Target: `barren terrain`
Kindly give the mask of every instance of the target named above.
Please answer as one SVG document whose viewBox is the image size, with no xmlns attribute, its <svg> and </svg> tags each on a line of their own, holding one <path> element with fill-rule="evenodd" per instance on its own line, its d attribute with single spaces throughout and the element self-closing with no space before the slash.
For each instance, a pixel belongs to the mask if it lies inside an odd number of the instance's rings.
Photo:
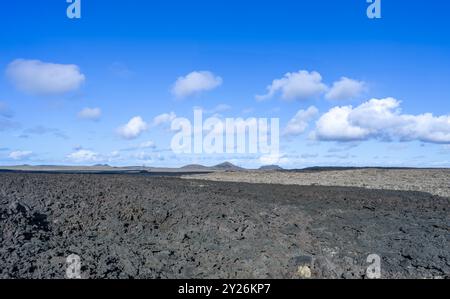
<svg viewBox="0 0 450 299">
<path fill-rule="evenodd" d="M 450 278 L 450 236 L 449 199 L 428 193 L 382 190 L 348 187 L 278 185 L 219 182 L 141 175 L 55 174 L 0 173 L 0 278 L 65 278 L 66 259 L 71 253 L 81 256 L 82 278 L 302 278 L 301 267 L 309 267 L 312 278 L 366 278 L 367 256 L 375 253 L 381 257 L 382 278 Z"/>
<path fill-rule="evenodd" d="M 368 168 L 366 169 L 332 170 L 328 170 L 282 171 L 257 171 L 235 172 L 214 172 L 207 174 L 182 176 L 188 179 L 198 179 L 218 181 L 256 183 L 296 185 L 310 186 L 308 185 L 361 187 L 369 189 L 399 190 L 406 191 L 421 191 L 441 196 L 450 197 L 450 169 L 384 169 Z"/>
</svg>

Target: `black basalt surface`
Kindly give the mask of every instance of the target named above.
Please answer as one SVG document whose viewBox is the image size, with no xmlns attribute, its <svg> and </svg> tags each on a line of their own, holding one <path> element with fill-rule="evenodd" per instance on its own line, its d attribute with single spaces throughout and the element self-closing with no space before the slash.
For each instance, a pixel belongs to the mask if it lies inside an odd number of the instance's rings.
<svg viewBox="0 0 450 299">
<path fill-rule="evenodd" d="M 0 173 L 0 278 L 64 278 L 66 273 L 66 258 L 72 254 L 80 255 L 82 278 L 298 278 L 298 267 L 307 265 L 311 270 L 313 278 L 365 278 L 369 255 L 376 254 L 381 257 L 382 278 L 450 278 L 450 228 L 449 199 L 418 192 L 390 191 L 340 187 L 266 185 L 183 180 L 172 177 L 157 177 L 125 175 Z"/>
</svg>

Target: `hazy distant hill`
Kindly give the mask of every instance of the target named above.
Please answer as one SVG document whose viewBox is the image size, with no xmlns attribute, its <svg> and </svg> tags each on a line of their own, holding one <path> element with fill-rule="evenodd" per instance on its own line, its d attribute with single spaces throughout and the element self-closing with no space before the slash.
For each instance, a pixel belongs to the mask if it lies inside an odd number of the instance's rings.
<svg viewBox="0 0 450 299">
<path fill-rule="evenodd" d="M 55 172 L 103 172 L 127 173 L 144 172 L 166 172 L 170 173 L 181 172 L 203 172 L 226 171 L 241 171 L 246 169 L 237 166 L 229 162 L 226 162 L 210 167 L 198 164 L 192 164 L 184 166 L 180 168 L 149 167 L 147 166 L 136 166 L 114 167 L 107 164 L 99 164 L 92 166 L 66 166 L 50 165 L 32 166 L 28 165 L 10 166 L 0 166 L 0 171 L 22 171 Z"/>
<path fill-rule="evenodd" d="M 240 171 L 245 169 L 240 167 L 239 167 L 229 162 L 225 162 L 223 163 L 222 163 L 212 167 L 212 168 L 216 170 L 233 171 Z"/>
<path fill-rule="evenodd" d="M 283 168 L 277 165 L 265 165 L 267 166 L 263 166 L 259 168 L 259 170 L 270 171 L 279 171 L 284 170 Z"/>
<path fill-rule="evenodd" d="M 209 167 L 203 165 L 197 164 L 189 164 L 191 165 L 187 165 L 180 168 L 181 170 L 198 171 L 206 171 L 210 169 Z"/>
</svg>

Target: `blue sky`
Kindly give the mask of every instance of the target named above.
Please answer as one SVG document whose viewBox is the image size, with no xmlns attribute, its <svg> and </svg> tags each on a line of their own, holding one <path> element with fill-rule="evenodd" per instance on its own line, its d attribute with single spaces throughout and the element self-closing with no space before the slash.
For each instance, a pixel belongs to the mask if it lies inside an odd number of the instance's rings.
<svg viewBox="0 0 450 299">
<path fill-rule="evenodd" d="M 450 161 L 450 20 L 447 16 L 450 6 L 446 1 L 382 0 L 382 19 L 371 20 L 366 17 L 366 0 L 320 1 L 166 1 L 126 1 L 82 0 L 82 19 L 70 20 L 66 15 L 67 3 L 63 0 L 37 1 L 10 1 L 3 3 L 0 14 L 0 165 L 31 164 L 91 164 L 175 166 L 193 163 L 212 165 L 227 160 L 243 166 L 252 167 L 273 162 L 289 168 L 322 165 L 450 167 Z M 168 149 L 174 132 L 167 130 L 173 116 L 193 118 L 193 107 L 202 107 L 207 113 L 225 117 L 279 117 L 282 132 L 280 156 L 270 160 L 256 155 L 177 155 Z M 186 88 L 174 93 L 176 81 Z M 262 99 L 255 96 L 267 95 L 270 84 L 274 93 Z M 202 84 L 192 85 L 195 76 L 201 79 Z M 140 121 L 133 126 L 129 122 L 137 116 Z M 129 130 L 121 130 L 128 124 Z"/>
</svg>

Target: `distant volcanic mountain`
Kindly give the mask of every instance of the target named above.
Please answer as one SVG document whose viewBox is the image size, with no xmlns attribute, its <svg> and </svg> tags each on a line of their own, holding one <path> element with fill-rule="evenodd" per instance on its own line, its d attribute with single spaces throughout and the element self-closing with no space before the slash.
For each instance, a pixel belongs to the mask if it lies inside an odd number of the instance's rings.
<svg viewBox="0 0 450 299">
<path fill-rule="evenodd" d="M 93 167 L 112 167 L 110 165 L 106 164 L 97 164 L 93 165 Z"/>
<path fill-rule="evenodd" d="M 259 170 L 270 171 L 280 171 L 284 170 L 283 168 L 277 165 L 265 165 L 267 166 L 263 166 L 259 168 Z"/>
<path fill-rule="evenodd" d="M 215 166 L 211 167 L 212 168 L 216 170 L 233 171 L 239 171 L 244 170 L 244 168 L 239 167 L 229 162 L 226 162 L 219 164 Z"/>
<path fill-rule="evenodd" d="M 197 164 L 189 164 L 191 165 L 187 165 L 180 168 L 180 169 L 184 170 L 197 171 L 201 170 L 205 170 L 205 171 L 209 169 L 209 167 L 203 165 Z"/>
<path fill-rule="evenodd" d="M 180 168 L 181 170 L 198 171 L 240 171 L 245 169 L 240 167 L 239 167 L 229 162 L 226 162 L 213 166 L 210 167 L 198 164 L 192 164 L 184 166 Z"/>
</svg>

